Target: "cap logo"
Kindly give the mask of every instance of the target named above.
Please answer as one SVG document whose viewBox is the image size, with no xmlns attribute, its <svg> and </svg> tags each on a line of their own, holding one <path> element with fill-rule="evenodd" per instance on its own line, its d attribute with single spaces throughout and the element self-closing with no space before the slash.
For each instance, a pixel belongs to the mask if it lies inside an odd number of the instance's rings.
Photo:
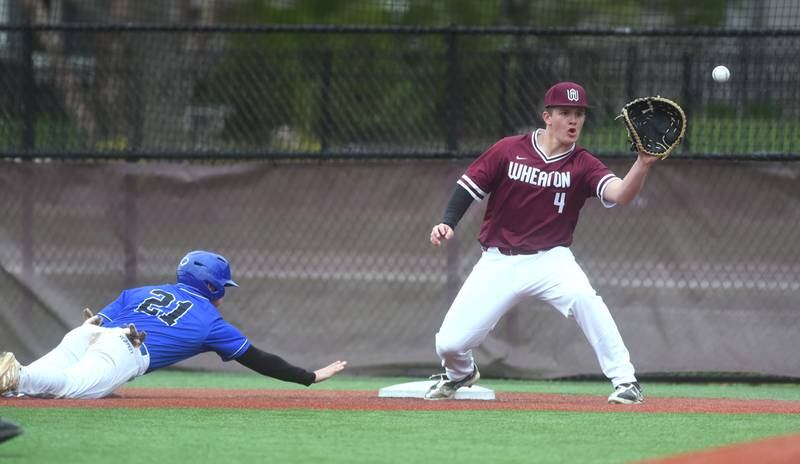
<svg viewBox="0 0 800 464">
<path fill-rule="evenodd" d="M 567 91 L 567 100 L 573 102 L 578 102 L 580 99 L 579 93 L 577 89 L 573 88 L 569 88 Z"/>
</svg>

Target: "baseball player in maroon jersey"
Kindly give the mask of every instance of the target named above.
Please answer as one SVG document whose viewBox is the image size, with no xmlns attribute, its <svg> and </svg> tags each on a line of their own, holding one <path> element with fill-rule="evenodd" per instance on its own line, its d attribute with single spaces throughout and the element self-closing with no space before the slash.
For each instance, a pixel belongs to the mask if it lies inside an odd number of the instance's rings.
<svg viewBox="0 0 800 464">
<path fill-rule="evenodd" d="M 545 127 L 526 134 L 502 138 L 471 164 L 459 180 L 440 223 L 432 228 L 430 239 L 434 247 L 452 238 L 457 224 L 473 201 L 488 201 L 478 240 L 483 248 L 482 255 L 452 303 L 436 336 L 436 351 L 446 372 L 431 378 L 439 378 L 424 397 L 431 400 L 453 398 L 458 388 L 475 384 L 480 376 L 471 350 L 480 345 L 505 313 L 524 298 L 533 297 L 548 303 L 564 315 L 575 319 L 593 348 L 603 373 L 611 380 L 614 390 L 608 399 L 609 403 L 626 404 L 642 403 L 643 397 L 625 346 L 607 306 L 591 285 L 569 248 L 581 209 L 588 197 L 597 197 L 606 208 L 630 203 L 642 188 L 649 169 L 657 158 L 641 153 L 622 180 L 577 142 L 584 124 L 588 99 L 582 86 L 572 82 L 556 83 L 545 93 L 542 117 Z"/>
</svg>

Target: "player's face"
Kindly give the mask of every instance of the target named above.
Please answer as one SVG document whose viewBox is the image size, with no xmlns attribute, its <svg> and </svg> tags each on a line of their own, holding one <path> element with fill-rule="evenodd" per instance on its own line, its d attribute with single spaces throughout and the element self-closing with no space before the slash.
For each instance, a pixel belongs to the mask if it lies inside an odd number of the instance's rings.
<svg viewBox="0 0 800 464">
<path fill-rule="evenodd" d="M 551 107 L 543 114 L 545 123 L 560 144 L 566 146 L 574 144 L 578 139 L 585 121 L 585 109 L 576 107 Z"/>
</svg>

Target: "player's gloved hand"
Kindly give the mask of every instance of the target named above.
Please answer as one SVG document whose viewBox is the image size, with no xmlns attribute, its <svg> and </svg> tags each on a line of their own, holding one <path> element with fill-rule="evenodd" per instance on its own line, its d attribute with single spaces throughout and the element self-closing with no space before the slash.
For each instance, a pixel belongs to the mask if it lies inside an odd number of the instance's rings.
<svg viewBox="0 0 800 464">
<path fill-rule="evenodd" d="M 430 238 L 431 242 L 434 246 L 439 246 L 442 240 L 447 240 L 451 239 L 454 235 L 454 231 L 448 224 L 440 223 L 433 227 Z"/>
<path fill-rule="evenodd" d="M 146 331 L 138 331 L 132 322 L 126 330 L 125 328 L 125 332 L 129 340 L 134 347 L 137 348 L 141 346 L 146 337 Z"/>
<path fill-rule="evenodd" d="M 316 378 L 314 383 L 318 383 L 323 381 L 342 371 L 345 367 L 348 362 L 338 360 L 333 363 L 329 365 L 318 370 L 314 371 Z"/>
<path fill-rule="evenodd" d="M 674 101 L 658 96 L 649 96 L 636 99 L 628 103 L 622 108 L 622 113 L 616 118 L 623 120 L 633 150 L 663 159 L 667 158 L 672 151 L 679 145 L 684 136 L 687 123 L 686 116 L 682 108 Z"/>
<path fill-rule="evenodd" d="M 83 325 L 92 325 L 101 326 L 103 322 L 102 318 L 98 315 L 95 315 L 90 308 L 83 308 L 83 316 L 84 320 Z"/>
</svg>

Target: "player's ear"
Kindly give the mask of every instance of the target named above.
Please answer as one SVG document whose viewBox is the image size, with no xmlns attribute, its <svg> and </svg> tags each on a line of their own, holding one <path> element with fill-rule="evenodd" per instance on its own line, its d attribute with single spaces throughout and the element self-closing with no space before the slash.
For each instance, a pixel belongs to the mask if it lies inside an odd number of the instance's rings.
<svg viewBox="0 0 800 464">
<path fill-rule="evenodd" d="M 546 125 L 549 124 L 549 121 L 551 117 L 551 115 L 547 109 L 547 107 L 542 113 L 542 119 Z"/>
</svg>

